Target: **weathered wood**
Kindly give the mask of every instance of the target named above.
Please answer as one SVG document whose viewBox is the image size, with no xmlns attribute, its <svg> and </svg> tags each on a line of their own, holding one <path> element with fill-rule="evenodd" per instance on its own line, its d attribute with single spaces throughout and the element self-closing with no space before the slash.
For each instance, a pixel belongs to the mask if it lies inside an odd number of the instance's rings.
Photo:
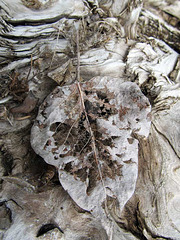
<svg viewBox="0 0 180 240">
<path fill-rule="evenodd" d="M 165 42 L 174 49 L 178 52 L 180 52 L 180 40 L 179 42 L 180 36 L 180 30 L 172 26 L 168 23 L 163 20 L 163 18 L 158 16 L 147 10 L 143 10 L 141 13 L 141 14 L 139 22 L 139 27 L 141 28 L 141 32 L 144 38 L 144 36 L 152 37 L 150 36 L 152 36 Z"/>
</svg>

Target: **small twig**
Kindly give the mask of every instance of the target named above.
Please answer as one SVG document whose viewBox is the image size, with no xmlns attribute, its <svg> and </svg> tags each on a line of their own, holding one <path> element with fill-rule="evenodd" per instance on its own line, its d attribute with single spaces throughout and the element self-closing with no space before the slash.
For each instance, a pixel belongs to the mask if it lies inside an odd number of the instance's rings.
<svg viewBox="0 0 180 240">
<path fill-rule="evenodd" d="M 86 26 L 84 18 L 84 15 L 82 18 L 82 26 L 84 31 L 84 35 L 86 35 Z"/>
<path fill-rule="evenodd" d="M 113 28 L 120 37 L 122 36 L 122 34 L 115 26 L 108 22 L 104 20 L 105 21 L 99 21 L 96 23 L 103 23 L 104 25 L 104 23 L 108 25 Z"/>
<path fill-rule="evenodd" d="M 79 154 L 79 156 L 88 144 L 91 139 L 91 136 L 90 136 L 87 141 L 86 143 L 80 151 Z"/>
<path fill-rule="evenodd" d="M 102 174 L 100 165 L 98 159 L 98 155 L 96 147 L 94 134 L 91 127 L 88 116 L 85 106 L 84 101 L 83 92 L 81 88 L 79 80 L 80 80 L 80 59 L 79 42 L 79 31 L 77 30 L 77 62 L 77 88 L 80 96 L 82 111 L 84 112 L 86 120 L 90 134 L 92 141 L 92 146 L 94 154 L 94 157 L 98 168 L 98 172 L 103 186 L 105 192 L 105 196 L 107 196 L 106 191 L 106 190 Z M 106 202 L 105 200 L 105 204 L 106 206 Z"/>
<path fill-rule="evenodd" d="M 72 129 L 77 122 L 78 122 L 79 118 L 79 116 L 75 121 L 70 128 L 70 130 L 69 130 L 65 140 L 64 141 L 63 146 L 67 141 L 69 136 L 72 130 Z"/>
<path fill-rule="evenodd" d="M 14 76 L 9 75 L 9 77 L 11 80 L 11 82 L 9 86 L 9 89 L 12 90 L 18 79 L 18 74 L 19 76 L 18 72 L 14 72 Z"/>
<path fill-rule="evenodd" d="M 112 220 L 111 225 L 111 231 L 109 240 L 113 240 L 113 234 L 114 222 Z"/>
<path fill-rule="evenodd" d="M 79 41 L 79 30 L 78 28 L 76 36 L 77 46 L 77 81 L 79 84 L 80 80 L 80 56 Z"/>
<path fill-rule="evenodd" d="M 19 121 L 27 119 L 31 117 L 31 115 L 28 115 L 26 116 L 15 118 L 15 120 Z"/>
<path fill-rule="evenodd" d="M 13 122 L 11 121 L 9 117 L 7 117 L 7 120 L 11 126 L 13 126 Z"/>
<path fill-rule="evenodd" d="M 56 128 L 54 132 L 55 133 L 56 133 L 58 129 L 62 124 L 62 122 L 60 122 Z"/>
<path fill-rule="evenodd" d="M 0 104 L 3 104 L 7 102 L 13 98 L 13 96 L 8 96 L 2 99 L 0 99 Z"/>
<path fill-rule="evenodd" d="M 108 209 L 106 195 L 107 197 L 107 193 L 103 178 L 102 174 L 101 167 L 98 160 L 98 155 L 96 147 L 94 134 L 91 127 L 87 113 L 86 109 L 85 108 L 83 93 L 81 89 L 80 83 L 78 81 L 77 83 L 77 87 L 79 91 L 81 102 L 82 109 L 85 115 L 86 120 L 90 134 L 92 141 L 92 147 L 94 154 L 95 161 L 97 166 L 99 175 L 102 183 L 105 195 L 105 209 L 109 210 Z"/>
<path fill-rule="evenodd" d="M 57 30 L 58 30 L 57 40 L 56 38 L 56 40 L 58 45 L 58 41 L 60 34 L 60 32 L 62 32 L 59 27 L 58 29 L 56 26 L 52 26 Z M 54 58 L 56 53 L 56 48 L 53 53 L 53 54 L 50 64 L 50 69 L 51 69 Z"/>
<path fill-rule="evenodd" d="M 92 147 L 96 164 L 97 166 L 98 171 L 102 184 L 104 190 L 105 198 L 104 202 L 105 206 L 105 211 L 109 220 L 113 222 L 113 220 L 109 212 L 107 202 L 107 192 L 103 178 L 103 177 L 100 164 L 98 158 L 98 154 L 95 141 L 96 142 L 94 134 L 90 124 L 87 112 L 85 107 L 84 100 L 83 92 L 81 88 L 80 81 L 79 83 L 80 77 L 80 60 L 79 43 L 79 31 L 77 31 L 77 51 L 77 84 L 76 82 L 78 93 L 79 91 L 80 100 L 81 102 L 82 112 L 84 112 L 86 121 L 87 123 L 90 135 L 90 137 L 87 142 L 86 145 L 87 145 L 91 138 Z M 82 148 L 81 151 L 82 153 Z"/>
<path fill-rule="evenodd" d="M 27 82 L 30 75 L 32 68 L 33 63 L 32 54 L 31 55 L 31 63 L 29 71 L 26 78 L 26 80 Z"/>
</svg>

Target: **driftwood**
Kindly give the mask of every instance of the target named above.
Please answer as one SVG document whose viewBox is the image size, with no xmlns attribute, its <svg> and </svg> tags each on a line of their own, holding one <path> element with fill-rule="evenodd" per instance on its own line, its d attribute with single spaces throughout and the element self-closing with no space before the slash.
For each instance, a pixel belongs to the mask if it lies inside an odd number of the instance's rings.
<svg viewBox="0 0 180 240">
<path fill-rule="evenodd" d="M 179 160 L 180 154 L 179 135 L 180 90 L 179 55 L 180 48 L 179 41 L 180 32 L 179 27 L 179 1 L 141 1 L 99 0 L 71 1 L 51 0 L 47 1 L 39 0 L 1 0 L 0 7 L 0 144 L 0 181 L 1 185 L 0 210 L 0 238 L 5 240 L 52 239 L 76 240 L 89 239 L 131 240 L 138 239 L 180 239 L 180 209 Z"/>
</svg>

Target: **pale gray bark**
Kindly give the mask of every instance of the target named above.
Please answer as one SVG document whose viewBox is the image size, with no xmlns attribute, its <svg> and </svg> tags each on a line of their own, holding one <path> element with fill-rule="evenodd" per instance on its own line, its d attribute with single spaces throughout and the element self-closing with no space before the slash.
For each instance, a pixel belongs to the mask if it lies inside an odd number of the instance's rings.
<svg viewBox="0 0 180 240">
<path fill-rule="evenodd" d="M 0 95 L 0 144 L 1 148 L 0 161 L 1 192 L 0 197 L 0 238 L 5 240 L 52 239 L 76 240 L 91 239 L 129 240 L 142 239 L 180 239 L 180 200 L 179 169 L 180 147 L 179 143 L 180 133 L 179 126 L 180 104 L 179 41 L 180 33 L 179 29 L 180 9 L 179 1 L 160 1 L 146 0 L 142 9 L 142 1 L 80 0 L 46 0 L 2 0 L 0 4 Z M 76 82 L 78 70 L 81 81 Z M 76 59 L 78 47 L 80 58 Z M 77 40 L 77 32 L 79 32 L 79 44 Z"/>
</svg>

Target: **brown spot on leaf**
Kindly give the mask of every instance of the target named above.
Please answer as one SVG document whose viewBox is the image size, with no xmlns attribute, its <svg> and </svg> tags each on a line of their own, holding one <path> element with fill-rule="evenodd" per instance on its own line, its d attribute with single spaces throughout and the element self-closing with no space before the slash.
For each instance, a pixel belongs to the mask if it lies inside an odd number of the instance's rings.
<svg viewBox="0 0 180 240">
<path fill-rule="evenodd" d="M 138 102 L 137 105 L 139 107 L 140 111 L 144 108 L 147 108 L 148 106 L 148 104 L 146 103 L 142 104 L 144 103 Z"/>
<path fill-rule="evenodd" d="M 119 156 L 117 157 L 122 158 L 124 154 L 123 153 L 121 154 L 116 154 L 116 156 Z"/>
<path fill-rule="evenodd" d="M 131 108 L 123 107 L 121 104 L 119 111 L 119 118 L 122 122 L 123 118 L 123 116 L 127 115 L 126 114 L 130 109 Z"/>
<path fill-rule="evenodd" d="M 134 162 L 133 162 L 131 158 L 128 160 L 123 161 L 124 163 L 129 164 L 136 163 Z"/>
<path fill-rule="evenodd" d="M 127 138 L 127 139 L 129 143 L 129 144 L 133 144 L 134 140 L 133 138 Z"/>
<path fill-rule="evenodd" d="M 51 145 L 52 142 L 49 138 L 44 146 L 44 149 L 46 149 L 46 147 Z"/>
<path fill-rule="evenodd" d="M 45 128 L 46 126 L 46 124 L 41 124 L 43 123 L 39 124 L 38 123 L 38 127 L 41 129 Z"/>
</svg>

